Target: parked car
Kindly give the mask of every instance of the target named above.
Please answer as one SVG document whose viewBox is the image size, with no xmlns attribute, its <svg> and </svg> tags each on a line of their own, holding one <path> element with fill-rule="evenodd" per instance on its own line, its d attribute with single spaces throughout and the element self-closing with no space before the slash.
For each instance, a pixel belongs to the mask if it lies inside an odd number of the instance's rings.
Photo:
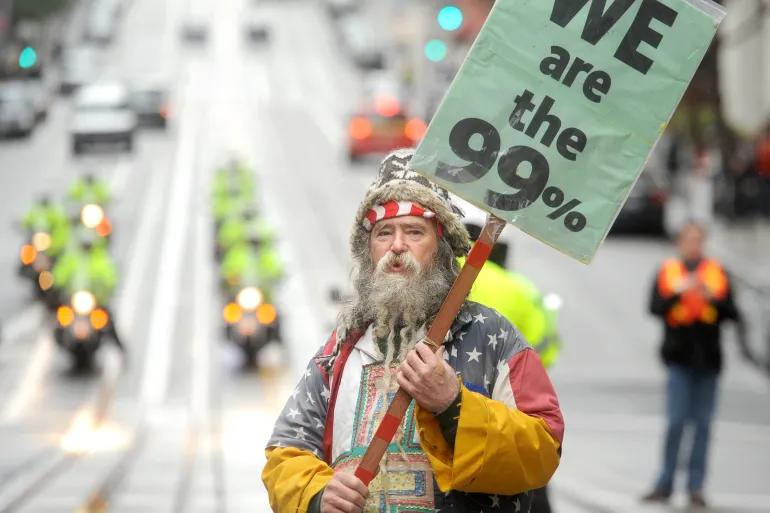
<svg viewBox="0 0 770 513">
<path fill-rule="evenodd" d="M 670 188 L 668 182 L 657 168 L 652 168 L 648 166 L 642 173 L 633 187 L 626 201 L 616 219 L 611 231 L 613 233 L 636 233 L 656 235 L 662 236 L 666 234 L 666 210 L 669 198 L 669 192 Z"/>
<path fill-rule="evenodd" d="M 18 83 L 2 83 L 0 86 L 0 136 L 5 137 L 11 136 L 28 137 L 33 131 L 36 124 L 36 112 L 33 97 L 28 90 Z"/>
</svg>

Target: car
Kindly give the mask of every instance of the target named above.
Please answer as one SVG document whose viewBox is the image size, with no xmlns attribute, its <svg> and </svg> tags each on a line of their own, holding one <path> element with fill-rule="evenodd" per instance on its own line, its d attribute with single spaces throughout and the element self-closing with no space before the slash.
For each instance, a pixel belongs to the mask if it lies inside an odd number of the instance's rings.
<svg viewBox="0 0 770 513">
<path fill-rule="evenodd" d="M 169 94 L 166 88 L 159 83 L 150 82 L 132 87 L 131 98 L 132 107 L 137 116 L 138 126 L 166 128 L 170 114 L 170 103 Z"/>
<path fill-rule="evenodd" d="M 89 45 L 82 45 L 68 48 L 65 49 L 62 56 L 62 69 L 61 74 L 60 89 L 63 94 L 70 94 L 83 84 L 93 80 L 96 76 L 98 67 L 98 53 L 97 49 Z"/>
<path fill-rule="evenodd" d="M 101 0 L 100 4 L 101 3 L 104 7 L 109 12 L 118 20 L 124 13 L 126 8 L 126 4 L 125 0 Z"/>
<path fill-rule="evenodd" d="M 47 116 L 48 110 L 53 101 L 53 95 L 50 86 L 50 82 L 41 75 L 40 78 L 26 78 L 18 79 L 2 82 L 0 87 L 20 89 L 22 91 L 18 95 L 26 95 L 30 100 L 34 108 L 35 116 L 35 121 L 43 120 Z"/>
<path fill-rule="evenodd" d="M 0 84 L 0 134 L 4 137 L 12 136 L 27 137 L 33 132 L 36 124 L 36 112 L 33 98 L 23 86 L 16 82 Z"/>
<path fill-rule="evenodd" d="M 117 31 L 117 20 L 113 6 L 96 4 L 92 8 L 86 21 L 85 32 L 86 40 L 97 44 L 106 45 L 112 42 Z"/>
<path fill-rule="evenodd" d="M 86 145 L 94 143 L 123 143 L 128 153 L 133 151 L 135 134 L 137 127 L 137 117 L 131 106 L 131 99 L 129 91 L 123 84 L 116 82 L 103 82 L 90 84 L 82 87 L 78 91 L 74 100 L 71 128 L 73 153 L 77 154 L 81 153 Z"/>
<path fill-rule="evenodd" d="M 264 43 L 270 40 L 270 29 L 269 22 L 265 16 L 258 10 L 253 10 L 249 13 L 245 30 L 247 39 L 251 42 L 258 43 Z"/>
<path fill-rule="evenodd" d="M 396 149 L 415 145 L 422 137 L 427 127 L 420 118 L 409 118 L 404 112 L 399 102 L 395 97 L 387 96 L 382 96 L 375 98 L 373 107 L 366 107 L 358 110 L 355 115 L 351 117 L 348 127 L 349 139 L 349 162 L 356 162 L 368 156 L 387 153 Z"/>
<path fill-rule="evenodd" d="M 611 233 L 615 234 L 624 233 L 635 233 L 662 236 L 666 236 L 666 212 L 669 196 L 669 185 L 657 168 L 647 166 L 640 175 L 636 183 L 631 190 L 612 227 Z"/>
<path fill-rule="evenodd" d="M 384 48 L 376 30 L 364 15 L 356 12 L 343 16 L 339 21 L 340 39 L 342 45 L 353 60 L 355 66 L 365 71 L 385 69 L 385 55 Z"/>
<path fill-rule="evenodd" d="M 208 39 L 208 27 L 205 21 L 201 18 L 190 18 L 184 23 L 182 33 L 184 40 L 188 42 L 203 43 Z"/>
<path fill-rule="evenodd" d="M 29 79 L 24 81 L 24 85 L 27 89 L 35 106 L 36 116 L 37 120 L 43 120 L 47 117 L 48 111 L 54 100 L 55 93 L 52 89 L 52 85 L 50 81 L 45 78 Z"/>
<path fill-rule="evenodd" d="M 351 13 L 358 11 L 360 7 L 360 3 L 355 0 L 323 0 L 328 13 L 333 19 L 337 19 Z"/>
</svg>

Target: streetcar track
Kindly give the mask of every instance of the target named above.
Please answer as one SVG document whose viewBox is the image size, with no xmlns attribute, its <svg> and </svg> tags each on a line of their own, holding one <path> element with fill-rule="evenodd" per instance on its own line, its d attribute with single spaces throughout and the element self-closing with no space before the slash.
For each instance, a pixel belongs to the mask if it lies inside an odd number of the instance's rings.
<svg viewBox="0 0 770 513">
<path fill-rule="evenodd" d="M 218 511 L 225 512 L 224 471 L 221 437 L 221 399 L 222 393 L 220 376 L 212 379 L 209 363 L 212 359 L 212 331 L 208 322 L 211 316 L 211 292 L 213 277 L 208 259 L 209 251 L 213 238 L 209 228 L 207 216 L 197 216 L 193 227 L 195 284 L 192 292 L 195 298 L 193 341 L 190 352 L 191 366 L 187 390 L 188 405 L 185 432 L 185 441 L 181 448 L 179 478 L 171 493 L 172 501 L 171 512 L 182 513 L 186 511 L 191 497 L 196 490 L 195 480 L 204 470 L 201 462 L 204 456 L 208 456 L 211 464 L 209 471 L 214 482 L 215 503 Z M 95 511 L 106 512 L 127 493 L 126 480 L 149 446 L 153 436 L 161 437 L 164 433 L 153 430 L 149 421 L 152 404 L 146 403 L 140 413 L 136 436 L 133 443 L 89 496 L 81 507 L 75 510 L 80 513 Z M 195 172 L 198 189 L 205 183 L 201 167 L 208 159 L 198 159 Z M 208 441 L 206 454 L 203 441 Z M 214 394 L 210 394 L 210 388 L 214 389 Z"/>
<path fill-rule="evenodd" d="M 16 466 L 18 476 L 9 486 L 7 482 L 0 489 L 0 513 L 13 513 L 26 504 L 33 498 L 41 494 L 54 479 L 62 475 L 78 460 L 86 454 L 85 452 L 70 452 L 60 448 L 47 448 L 40 451 L 40 460 L 44 459 L 43 453 L 53 453 L 46 463 L 27 472 L 23 473 Z M 97 390 L 96 397 L 92 399 L 95 414 L 92 418 L 92 428 L 97 429 L 102 427 L 107 416 L 108 407 L 112 400 L 117 383 L 116 374 L 111 381 L 104 378 Z M 81 415 L 81 411 L 77 410 L 72 417 L 73 425 Z"/>
<path fill-rule="evenodd" d="M 38 466 L 43 461 L 51 458 L 57 451 L 51 447 L 46 447 L 40 450 L 35 451 L 31 451 L 35 453 L 31 456 L 25 457 L 22 462 L 14 466 L 0 471 L 0 494 L 4 488 L 6 488 L 8 483 L 13 481 L 17 477 Z"/>
</svg>

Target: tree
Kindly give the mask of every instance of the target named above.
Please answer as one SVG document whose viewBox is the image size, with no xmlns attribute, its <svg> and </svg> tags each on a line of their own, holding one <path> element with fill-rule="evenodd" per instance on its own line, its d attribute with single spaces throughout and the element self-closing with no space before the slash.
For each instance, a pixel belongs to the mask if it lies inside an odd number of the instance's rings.
<svg viewBox="0 0 770 513">
<path fill-rule="evenodd" d="M 738 44 L 749 37 L 756 35 L 761 28 L 768 7 L 767 3 L 760 0 L 757 4 L 757 12 L 746 24 L 734 30 L 735 37 L 725 38 L 718 33 L 704 57 L 681 101 L 672 123 L 677 131 L 691 141 L 696 152 L 701 152 L 715 145 L 719 148 L 721 155 L 721 169 L 725 180 L 729 183 L 734 183 L 735 175 L 734 158 L 741 142 L 735 130 L 730 126 L 725 118 L 723 100 L 719 84 L 719 60 L 720 48 L 729 45 Z M 731 215 L 731 208 L 727 205 L 721 205 L 726 214 Z M 713 0 L 724 7 L 725 0 Z"/>
<path fill-rule="evenodd" d="M 25 20 L 37 20 L 45 18 L 57 12 L 66 6 L 70 0 L 13 0 L 12 12 L 14 25 L 20 21 Z"/>
</svg>

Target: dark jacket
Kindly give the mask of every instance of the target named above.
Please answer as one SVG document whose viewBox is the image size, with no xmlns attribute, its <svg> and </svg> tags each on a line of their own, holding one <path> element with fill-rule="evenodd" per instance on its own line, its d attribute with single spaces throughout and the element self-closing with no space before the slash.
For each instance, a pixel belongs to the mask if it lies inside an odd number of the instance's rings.
<svg viewBox="0 0 770 513">
<path fill-rule="evenodd" d="M 658 279 L 660 272 L 659 270 L 653 281 L 649 309 L 652 314 L 662 319 L 664 326 L 664 334 L 661 350 L 662 361 L 667 365 L 674 364 L 696 370 L 706 370 L 720 372 L 722 368 L 721 325 L 725 321 L 730 320 L 741 323 L 741 316 L 734 299 L 734 294 L 731 280 L 728 273 L 728 291 L 726 297 L 722 300 L 716 300 L 712 302 L 717 311 L 717 321 L 713 324 L 708 324 L 697 322 L 689 326 L 670 327 L 665 321 L 665 317 L 676 303 L 680 301 L 681 296 L 677 294 L 669 298 L 663 298 L 658 292 Z M 697 263 L 685 264 L 692 273 Z"/>
</svg>

